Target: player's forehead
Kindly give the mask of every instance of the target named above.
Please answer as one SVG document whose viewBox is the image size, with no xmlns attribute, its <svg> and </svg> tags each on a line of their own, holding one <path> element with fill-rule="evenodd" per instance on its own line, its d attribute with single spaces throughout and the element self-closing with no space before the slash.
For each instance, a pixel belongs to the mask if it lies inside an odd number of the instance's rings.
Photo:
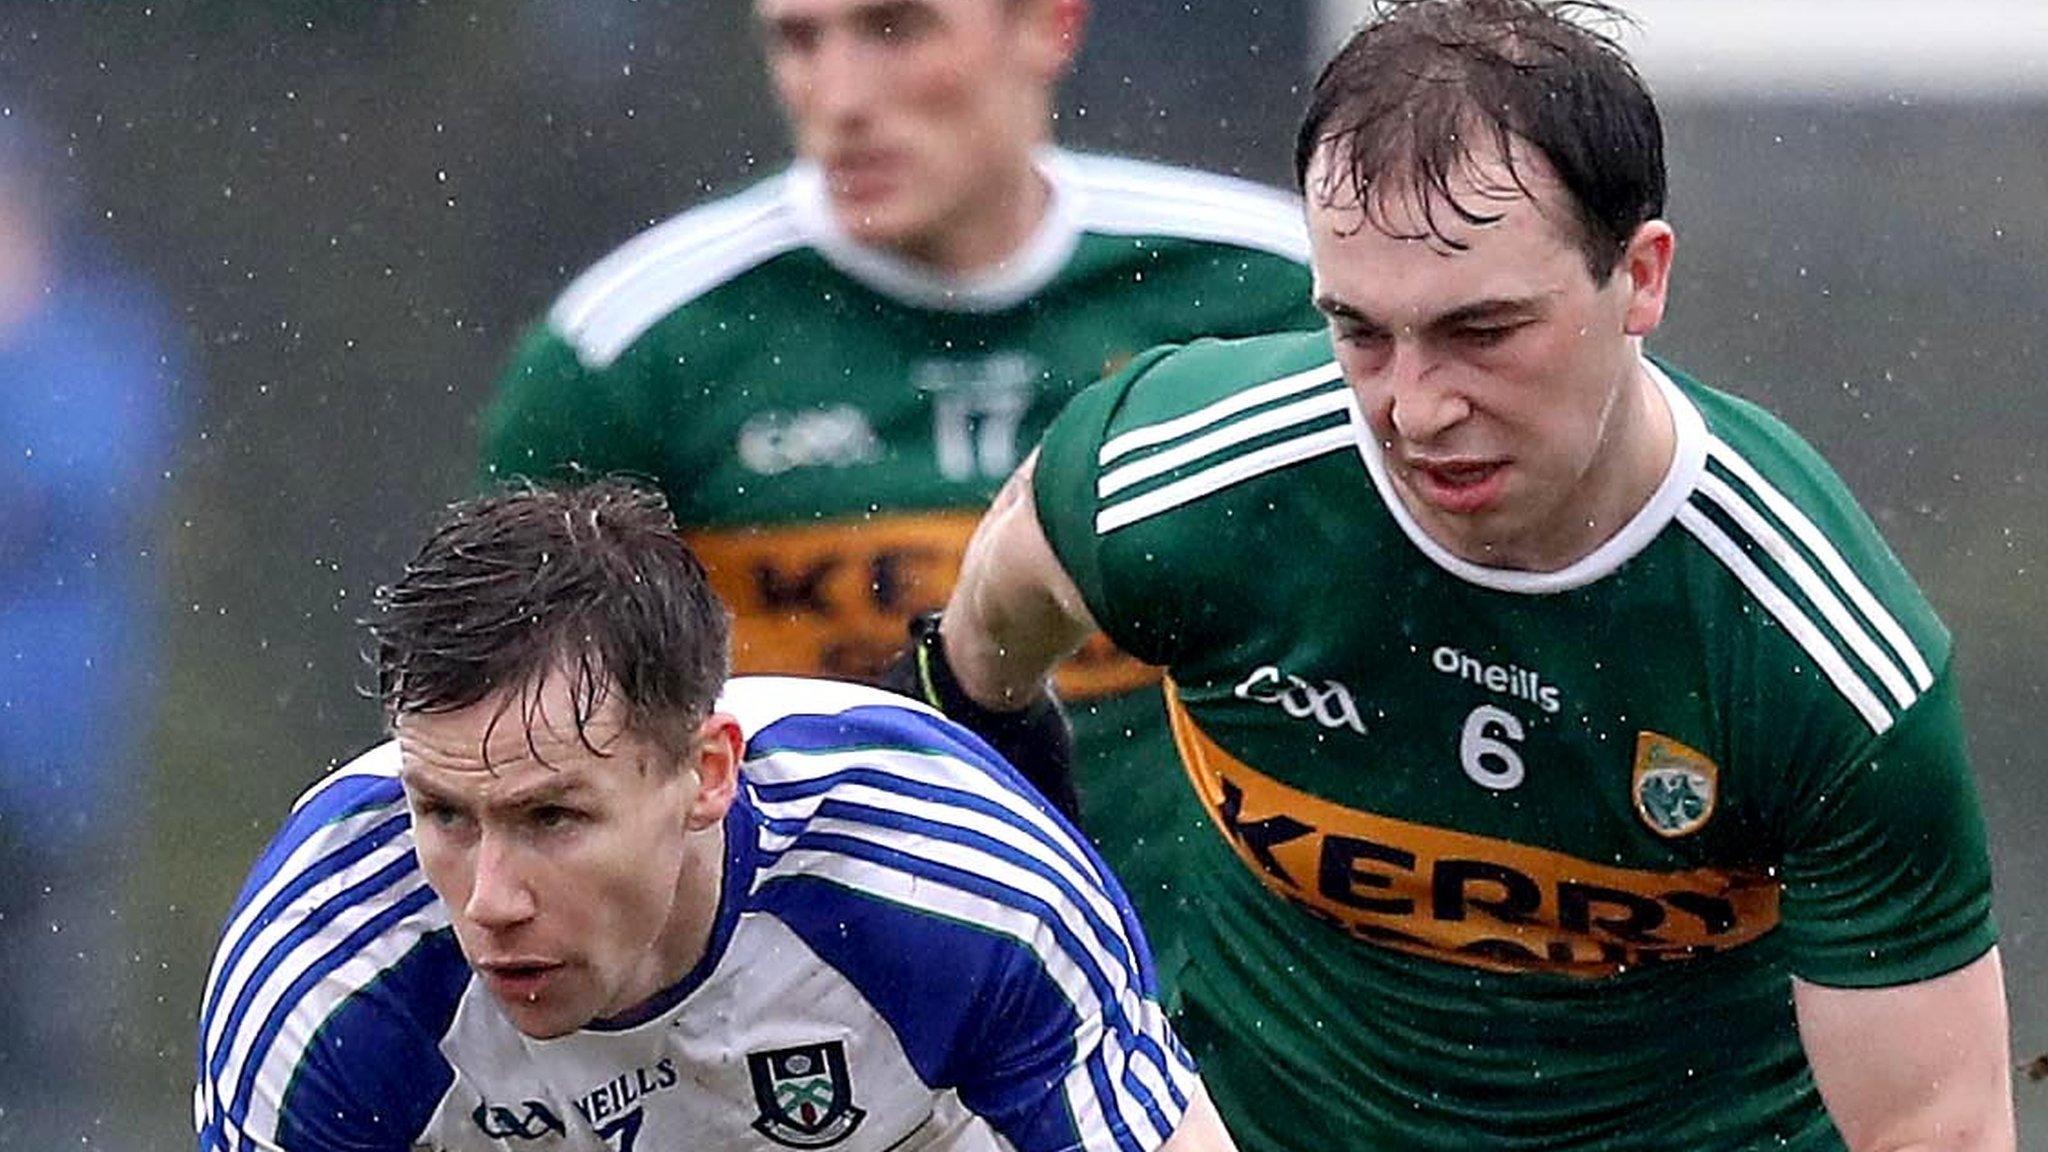
<svg viewBox="0 0 2048 1152">
<path fill-rule="evenodd" d="M 393 732 L 399 746 L 402 773 L 411 778 L 441 780 L 451 784 L 473 783 L 486 778 L 505 780 L 540 773 L 552 779 L 578 778 L 600 772 L 638 744 L 627 727 L 625 705 L 613 693 L 594 698 L 570 675 L 558 674 L 491 694 L 464 708 L 444 711 L 400 713 L 393 721 Z"/>
<path fill-rule="evenodd" d="M 1468 244 L 1480 236 L 1526 229 L 1568 240 L 1573 217 L 1569 192 L 1541 152 L 1521 140 L 1511 138 L 1505 151 L 1488 140 L 1460 153 L 1441 171 L 1424 170 L 1416 158 L 1396 156 L 1361 179 L 1352 167 L 1353 157 L 1342 140 L 1327 142 L 1312 156 L 1304 181 L 1311 224 L 1344 232 L 1362 225 L 1395 237 L 1416 237 Z"/>
</svg>

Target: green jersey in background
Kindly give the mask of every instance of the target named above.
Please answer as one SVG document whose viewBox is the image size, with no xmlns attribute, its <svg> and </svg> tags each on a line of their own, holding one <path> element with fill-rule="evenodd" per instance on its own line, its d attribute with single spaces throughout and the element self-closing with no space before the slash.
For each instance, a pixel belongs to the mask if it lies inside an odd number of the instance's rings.
<svg viewBox="0 0 2048 1152">
<path fill-rule="evenodd" d="M 1316 326 L 1299 204 L 1294 198 L 1237 180 L 1162 165 L 1052 151 L 1041 160 L 1052 201 L 1039 233 L 996 275 L 951 281 L 848 239 L 830 214 L 818 169 L 803 163 L 736 196 L 689 211 L 638 236 L 577 279 L 520 345 L 485 419 L 486 465 L 494 477 L 626 472 L 654 479 L 665 489 L 721 595 L 735 612 L 735 671 L 869 678 L 904 645 L 909 616 L 943 604 L 979 513 L 1064 404 L 1083 388 L 1158 343 Z M 1134 897 L 1167 977 L 1178 967 L 1176 863 L 1168 850 L 1206 823 L 1177 774 L 1155 672 L 1099 644 L 1062 669 L 1060 684 L 1076 720 L 1084 822 Z"/>
</svg>

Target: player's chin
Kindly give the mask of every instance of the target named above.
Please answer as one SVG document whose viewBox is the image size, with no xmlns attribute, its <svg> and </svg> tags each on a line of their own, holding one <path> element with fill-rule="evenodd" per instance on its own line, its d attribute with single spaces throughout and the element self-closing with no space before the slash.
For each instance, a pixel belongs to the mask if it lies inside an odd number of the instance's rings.
<svg viewBox="0 0 2048 1152">
<path fill-rule="evenodd" d="M 914 253 L 927 246 L 936 230 L 919 207 L 899 194 L 867 198 L 833 198 L 834 214 L 842 230 L 853 240 L 866 246 L 899 252 Z"/>
<path fill-rule="evenodd" d="M 596 1017 L 592 1014 L 561 1010 L 528 1003 L 508 1003 L 502 1000 L 498 1000 L 506 1016 L 520 1033 L 532 1040 L 553 1040 L 569 1035 L 581 1029 Z"/>
</svg>

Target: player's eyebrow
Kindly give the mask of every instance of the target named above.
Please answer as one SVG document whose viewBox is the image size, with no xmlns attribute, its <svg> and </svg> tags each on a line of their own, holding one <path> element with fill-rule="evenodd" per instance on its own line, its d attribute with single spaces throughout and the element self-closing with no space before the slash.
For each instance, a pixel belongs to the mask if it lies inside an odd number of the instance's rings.
<svg viewBox="0 0 2048 1152">
<path fill-rule="evenodd" d="M 514 809 L 578 799 L 588 791 L 589 785 L 583 779 L 555 774 L 492 797 L 489 807 L 504 809 Z M 451 808 L 466 809 L 473 805 L 470 799 L 433 782 L 419 771 L 401 765 L 400 779 L 404 786 L 424 800 Z"/>
<path fill-rule="evenodd" d="M 1466 303 L 1424 320 L 1418 327 L 1426 331 L 1438 331 L 1479 320 L 1531 314 L 1541 311 L 1546 294 L 1516 297 L 1492 297 Z M 1314 298 L 1313 305 L 1327 317 L 1376 331 L 1389 331 L 1391 326 L 1357 307 L 1331 294 L 1325 293 Z"/>
</svg>

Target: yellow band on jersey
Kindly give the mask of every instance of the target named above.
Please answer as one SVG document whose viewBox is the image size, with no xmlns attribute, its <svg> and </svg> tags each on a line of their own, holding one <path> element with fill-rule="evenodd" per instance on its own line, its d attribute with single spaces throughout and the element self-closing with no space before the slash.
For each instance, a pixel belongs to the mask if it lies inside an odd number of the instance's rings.
<svg viewBox="0 0 2048 1152">
<path fill-rule="evenodd" d="M 706 565 L 712 586 L 734 613 L 733 649 L 735 673 L 814 675 L 857 680 L 871 680 L 907 643 L 905 623 L 914 614 L 944 606 L 979 514 L 953 511 L 882 515 L 853 520 L 688 533 L 689 543 Z M 1158 682 L 1157 671 L 1127 656 L 1099 636 L 1060 669 L 1055 682 L 1065 699 L 1087 699 L 1134 690 Z"/>
<path fill-rule="evenodd" d="M 1238 856 L 1268 888 L 1310 914 L 1362 940 L 1448 962 L 1495 971 L 1541 971 L 1588 978 L 1610 976 L 1639 965 L 1693 958 L 1748 943 L 1775 927 L 1779 919 L 1779 884 L 1765 873 L 1705 869 L 1661 871 L 1594 863 L 1561 852 L 1377 815 L 1303 793 L 1248 766 L 1217 745 L 1195 723 L 1169 680 L 1165 696 L 1175 741 L 1197 793 Z"/>
</svg>

